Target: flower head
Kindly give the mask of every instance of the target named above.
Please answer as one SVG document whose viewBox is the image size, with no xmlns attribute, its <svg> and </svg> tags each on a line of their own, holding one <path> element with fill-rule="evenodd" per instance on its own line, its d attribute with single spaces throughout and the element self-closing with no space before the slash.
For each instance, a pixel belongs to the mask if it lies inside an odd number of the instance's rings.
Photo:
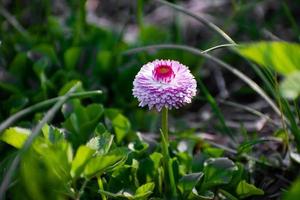
<svg viewBox="0 0 300 200">
<path fill-rule="evenodd" d="M 159 111 L 164 107 L 168 108 L 166 109 L 178 108 L 188 103 L 191 103 L 191 99 L 196 95 L 197 85 L 196 81 L 194 77 L 186 66 L 182 64 L 177 61 L 169 60 L 156 60 L 146 64 L 142 66 L 141 70 L 137 74 L 133 83 L 133 96 L 137 98 L 140 103 L 139 105 L 143 107 L 148 105 L 149 109 L 154 107 Z"/>
</svg>

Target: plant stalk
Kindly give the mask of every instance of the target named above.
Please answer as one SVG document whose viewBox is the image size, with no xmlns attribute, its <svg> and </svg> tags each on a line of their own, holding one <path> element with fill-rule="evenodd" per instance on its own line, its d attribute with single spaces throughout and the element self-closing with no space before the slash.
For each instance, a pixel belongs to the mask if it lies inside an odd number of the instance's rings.
<svg viewBox="0 0 300 200">
<path fill-rule="evenodd" d="M 164 163 L 165 172 L 169 179 L 169 180 L 170 181 L 165 181 L 165 185 L 168 185 L 168 182 L 170 183 L 172 199 L 177 199 L 177 191 L 176 186 L 173 169 L 172 162 L 171 158 L 170 157 L 168 147 L 169 147 L 168 126 L 168 110 L 165 106 L 162 110 L 162 127 L 161 131 L 162 139 L 162 147 Z"/>
</svg>

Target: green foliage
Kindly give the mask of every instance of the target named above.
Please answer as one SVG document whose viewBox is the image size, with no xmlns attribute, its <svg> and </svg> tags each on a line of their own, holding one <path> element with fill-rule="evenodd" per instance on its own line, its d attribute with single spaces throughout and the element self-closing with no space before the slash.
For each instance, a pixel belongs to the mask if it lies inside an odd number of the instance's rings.
<svg viewBox="0 0 300 200">
<path fill-rule="evenodd" d="M 243 56 L 247 58 L 256 62 L 256 63 L 265 67 L 269 67 L 282 74 L 287 75 L 291 73 L 295 72 L 300 69 L 300 45 L 295 43 L 281 42 L 259 42 L 257 43 L 241 44 L 238 48 L 239 53 Z"/>
<path fill-rule="evenodd" d="M 117 110 L 115 109 L 106 109 L 105 112 L 105 116 L 109 119 L 111 123 L 113 128 L 116 135 L 117 143 L 120 143 L 129 132 L 131 126 L 129 120 Z"/>
<path fill-rule="evenodd" d="M 294 99 L 298 97 L 300 93 L 299 84 L 298 85 L 300 66 L 300 45 L 295 43 L 281 42 L 260 42 L 256 43 L 244 43 L 238 47 L 238 52 L 243 56 L 251 60 L 264 67 L 268 67 L 285 76 L 284 82 L 281 82 L 280 87 L 281 94 L 285 97 L 289 99 Z"/>
<path fill-rule="evenodd" d="M 289 190 L 284 193 L 283 198 L 285 200 L 291 200 L 299 198 L 300 192 L 300 182 L 298 178 L 292 185 Z"/>
<path fill-rule="evenodd" d="M 178 187 L 184 198 L 188 197 L 189 195 L 195 187 L 199 182 L 203 176 L 203 173 L 201 172 L 197 173 L 194 173 L 188 174 L 184 176 L 179 180 Z"/>
<path fill-rule="evenodd" d="M 258 188 L 257 188 L 253 185 L 248 183 L 244 180 L 243 180 L 241 181 L 240 181 L 236 189 L 236 192 L 239 197 L 240 198 L 242 199 L 250 196 L 257 195 L 263 195 L 264 193 L 264 191 Z"/>
<path fill-rule="evenodd" d="M 211 158 L 204 163 L 204 171 L 203 169 L 204 175 L 203 188 L 208 188 L 216 186 L 222 184 L 228 184 L 232 179 L 234 172 L 238 170 L 238 169 L 234 162 L 227 158 Z"/>
<path fill-rule="evenodd" d="M 16 148 L 20 149 L 23 145 L 26 140 L 31 132 L 30 130 L 18 127 L 13 127 L 4 131 L 4 132 L 0 137 L 0 139 L 8 144 L 9 144 Z"/>
<path fill-rule="evenodd" d="M 92 157 L 95 152 L 95 150 L 87 146 L 83 145 L 77 149 L 77 151 L 74 160 L 73 159 L 72 164 L 71 173 L 72 177 L 79 177 L 83 171 L 85 166 L 87 163 Z"/>
</svg>

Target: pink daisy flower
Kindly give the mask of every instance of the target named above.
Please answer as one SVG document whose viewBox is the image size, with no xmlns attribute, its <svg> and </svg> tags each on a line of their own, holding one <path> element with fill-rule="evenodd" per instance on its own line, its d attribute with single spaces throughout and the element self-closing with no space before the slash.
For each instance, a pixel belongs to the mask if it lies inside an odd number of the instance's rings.
<svg viewBox="0 0 300 200">
<path fill-rule="evenodd" d="M 151 110 L 154 106 L 159 112 L 164 106 L 168 109 L 176 108 L 176 109 L 188 103 L 191 103 L 192 98 L 196 95 L 197 87 L 196 81 L 194 77 L 186 66 L 182 64 L 177 61 L 169 60 L 156 60 L 146 64 L 142 66 L 141 70 L 137 74 L 133 83 L 133 96 L 137 98 L 140 103 L 139 106 L 143 107 L 148 106 Z"/>
</svg>

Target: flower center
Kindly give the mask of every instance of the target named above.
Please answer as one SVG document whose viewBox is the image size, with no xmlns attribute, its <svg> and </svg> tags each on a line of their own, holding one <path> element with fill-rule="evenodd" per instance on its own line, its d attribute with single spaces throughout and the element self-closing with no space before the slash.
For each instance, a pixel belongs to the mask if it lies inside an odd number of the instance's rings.
<svg viewBox="0 0 300 200">
<path fill-rule="evenodd" d="M 167 65 L 159 65 L 155 67 L 153 71 L 153 75 L 155 80 L 158 81 L 166 82 L 167 83 L 171 81 L 175 76 L 175 75 L 173 71 L 171 66 Z"/>
</svg>

